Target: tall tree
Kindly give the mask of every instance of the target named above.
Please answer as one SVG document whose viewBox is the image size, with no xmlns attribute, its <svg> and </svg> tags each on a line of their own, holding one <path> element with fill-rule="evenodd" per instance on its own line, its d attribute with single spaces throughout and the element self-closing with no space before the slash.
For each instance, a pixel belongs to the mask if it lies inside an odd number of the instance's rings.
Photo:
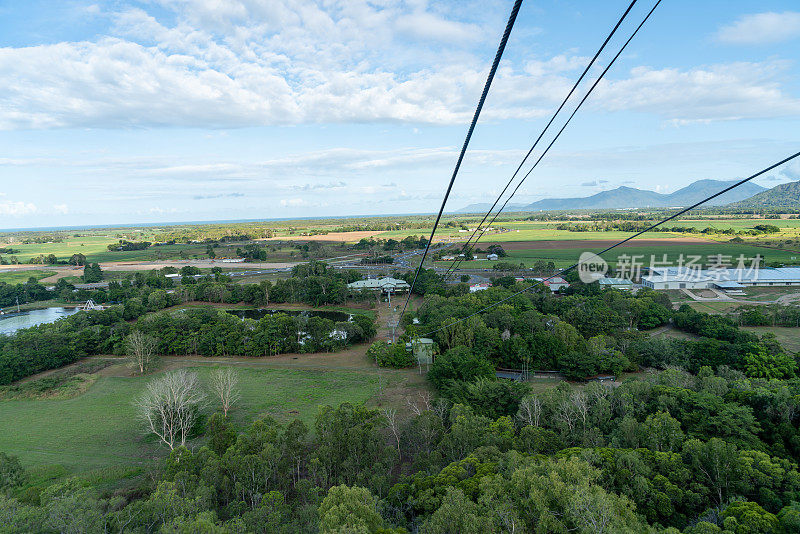
<svg viewBox="0 0 800 534">
<path fill-rule="evenodd" d="M 158 339 L 139 331 L 135 331 L 126 338 L 126 352 L 129 366 L 137 370 L 141 374 L 157 365 L 158 357 L 156 351 L 158 347 Z"/>
<path fill-rule="evenodd" d="M 150 382 L 144 394 L 137 400 L 136 405 L 140 417 L 149 433 L 155 434 L 159 440 L 172 450 L 177 446 L 184 446 L 195 423 L 205 396 L 199 386 L 197 374 L 181 370 L 167 373 L 161 377 Z"/>
<path fill-rule="evenodd" d="M 215 397 L 219 399 L 224 416 L 226 417 L 230 408 L 240 399 L 241 395 L 238 387 L 239 375 L 237 371 L 231 368 L 217 368 L 211 371 L 209 378 L 209 382 L 210 388 Z"/>
</svg>

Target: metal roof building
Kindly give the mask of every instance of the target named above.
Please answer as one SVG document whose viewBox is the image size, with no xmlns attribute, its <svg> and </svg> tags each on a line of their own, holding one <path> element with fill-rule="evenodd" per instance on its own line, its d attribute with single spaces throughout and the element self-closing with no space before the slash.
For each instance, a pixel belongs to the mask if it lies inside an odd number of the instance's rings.
<svg viewBox="0 0 800 534">
<path fill-rule="evenodd" d="M 348 289 L 359 290 L 367 290 L 387 292 L 400 292 L 409 290 L 410 286 L 406 281 L 397 279 L 390 277 L 386 277 L 382 278 L 361 280 L 348 284 Z"/>
<path fill-rule="evenodd" d="M 767 268 L 755 269 L 722 269 L 716 270 L 680 268 L 671 267 L 663 269 L 654 269 L 649 276 L 642 277 L 642 286 L 660 290 L 673 289 L 705 289 L 709 288 L 730 289 L 739 289 L 750 286 L 768 287 L 773 286 L 800 286 L 800 267 Z"/>
<path fill-rule="evenodd" d="M 598 280 L 599 285 L 603 287 L 607 287 L 619 289 L 624 289 L 628 290 L 633 288 L 633 282 L 630 280 L 622 278 L 607 277 Z"/>
</svg>

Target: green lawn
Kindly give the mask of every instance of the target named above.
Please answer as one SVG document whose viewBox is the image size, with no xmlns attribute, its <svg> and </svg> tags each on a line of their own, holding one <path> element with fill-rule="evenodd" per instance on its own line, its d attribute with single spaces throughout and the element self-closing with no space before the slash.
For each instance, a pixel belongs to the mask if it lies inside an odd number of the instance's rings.
<svg viewBox="0 0 800 534">
<path fill-rule="evenodd" d="M 18 400 L 0 401 L 0 451 L 19 456 L 27 467 L 62 465 L 70 474 L 119 465 L 143 465 L 166 452 L 154 440 L 143 436 L 131 402 L 141 394 L 151 377 L 124 378 L 114 377 L 101 377 L 82 396 L 61 400 Z M 335 405 L 347 401 L 357 403 L 367 401 L 375 392 L 377 379 L 375 375 L 352 371 L 240 368 L 241 402 L 230 414 L 236 424 L 245 425 L 259 416 L 268 415 L 284 421 L 296 417 L 309 424 L 313 422 L 318 406 L 325 404 Z M 198 372 L 202 380 L 212 367 L 202 366 L 191 369 Z"/>
<path fill-rule="evenodd" d="M 5 271 L 1 271 L 2 267 L 0 267 L 0 282 L 4 282 L 8 284 L 15 284 L 26 283 L 30 277 L 34 277 L 37 281 L 55 274 L 55 271 L 41 270 L 23 270 L 19 271 L 13 270 Z"/>
</svg>

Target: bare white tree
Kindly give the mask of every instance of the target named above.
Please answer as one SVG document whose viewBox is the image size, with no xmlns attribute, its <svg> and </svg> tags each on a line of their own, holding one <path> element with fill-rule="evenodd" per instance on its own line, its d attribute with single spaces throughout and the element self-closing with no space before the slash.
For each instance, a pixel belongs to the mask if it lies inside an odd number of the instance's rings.
<svg viewBox="0 0 800 534">
<path fill-rule="evenodd" d="M 563 424 L 568 429 L 569 433 L 573 433 L 575 426 L 576 414 L 574 410 L 574 404 L 566 397 L 559 400 L 555 410 L 555 418 Z"/>
<path fill-rule="evenodd" d="M 590 407 L 589 396 L 582 390 L 575 390 L 572 394 L 570 400 L 573 406 L 573 412 L 581 424 L 583 430 L 585 433 L 588 422 Z"/>
<path fill-rule="evenodd" d="M 191 430 L 195 423 L 205 397 L 200 387 L 196 373 L 188 372 L 183 369 L 167 373 L 149 383 L 145 392 L 135 403 L 140 417 L 149 433 L 153 433 L 166 445 L 172 450 L 177 446 L 184 446 Z"/>
<path fill-rule="evenodd" d="M 418 392 L 419 402 L 415 401 L 410 398 L 406 398 L 406 404 L 416 416 L 420 416 L 424 411 L 432 411 L 431 396 L 429 392 Z"/>
<path fill-rule="evenodd" d="M 239 379 L 239 375 L 237 371 L 229 367 L 225 368 L 217 368 L 211 371 L 209 378 L 211 391 L 220 401 L 224 416 L 226 417 L 229 410 L 234 404 L 240 400 L 241 396 L 238 386 Z"/>
<path fill-rule="evenodd" d="M 531 397 L 526 397 L 521 401 L 517 415 L 517 417 L 524 425 L 528 425 L 536 427 L 540 426 L 543 409 L 542 401 L 537 396 L 529 396 Z"/>
<path fill-rule="evenodd" d="M 388 425 L 388 426 L 396 440 L 396 446 L 399 454 L 400 452 L 400 431 L 398 418 L 396 409 L 387 407 L 383 409 L 383 413 Z"/>
<path fill-rule="evenodd" d="M 128 365 L 142 374 L 156 365 L 158 358 L 156 351 L 158 347 L 158 340 L 153 337 L 139 331 L 135 331 L 126 337 L 126 350 Z"/>
</svg>

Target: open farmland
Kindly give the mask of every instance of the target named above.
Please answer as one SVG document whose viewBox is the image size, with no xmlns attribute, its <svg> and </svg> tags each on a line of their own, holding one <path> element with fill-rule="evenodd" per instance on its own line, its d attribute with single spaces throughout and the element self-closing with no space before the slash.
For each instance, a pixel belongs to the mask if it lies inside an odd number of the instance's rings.
<svg viewBox="0 0 800 534">
<path fill-rule="evenodd" d="M 795 252 L 764 248 L 752 245 L 710 242 L 676 242 L 669 239 L 659 240 L 649 240 L 643 245 L 634 240 L 603 255 L 605 260 L 611 264 L 616 264 L 620 256 L 641 256 L 638 260 L 645 266 L 649 266 L 651 256 L 655 256 L 655 261 L 661 261 L 665 253 L 672 265 L 677 265 L 679 256 L 700 256 L 705 264 L 708 256 L 719 254 L 730 256 L 735 260 L 741 255 L 750 259 L 759 254 L 769 262 L 782 262 L 791 263 L 799 255 Z M 518 242 L 508 248 L 507 252 L 508 256 L 498 261 L 522 263 L 528 268 L 538 261 L 552 261 L 560 268 L 566 267 L 576 262 L 583 251 L 598 252 L 614 243 L 607 241 L 599 241 L 574 240 L 556 244 L 552 241 L 546 241 L 542 247 L 539 242 L 533 241 L 528 243 L 528 248 L 523 248 Z M 462 268 L 491 268 L 495 261 L 477 261 L 462 262 Z"/>
</svg>

